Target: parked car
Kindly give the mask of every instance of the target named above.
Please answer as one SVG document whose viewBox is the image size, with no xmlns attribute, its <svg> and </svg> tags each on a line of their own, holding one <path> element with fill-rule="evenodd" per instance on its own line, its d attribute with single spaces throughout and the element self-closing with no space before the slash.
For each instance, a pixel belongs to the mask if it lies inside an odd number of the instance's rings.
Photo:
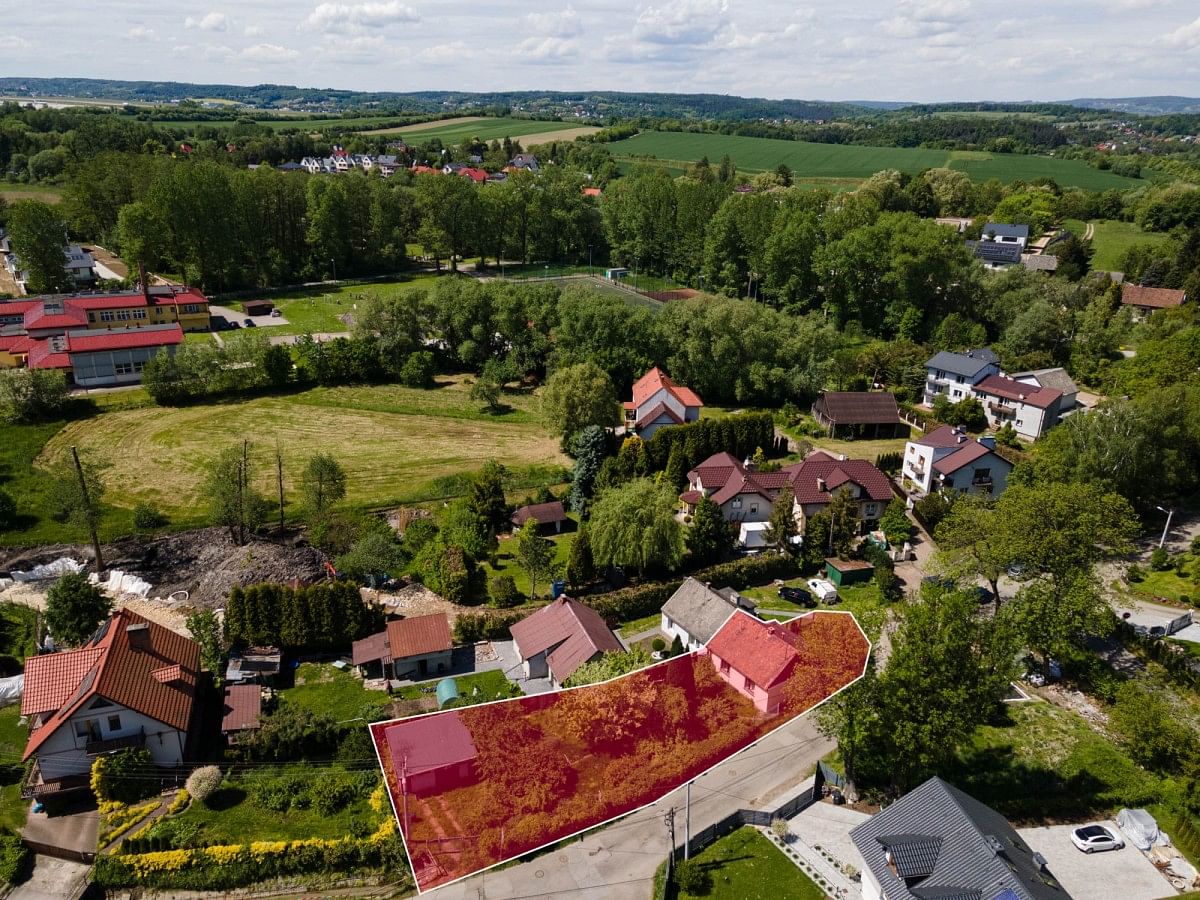
<svg viewBox="0 0 1200 900">
<path fill-rule="evenodd" d="M 807 608 L 813 608 L 817 606 L 817 602 L 809 592 L 799 587 L 792 587 L 784 585 L 779 588 L 778 593 L 781 598 L 788 601 L 799 604 Z"/>
<path fill-rule="evenodd" d="M 1022 562 L 1015 562 L 1007 567 L 1006 572 L 1009 578 L 1016 580 L 1022 579 L 1026 571 L 1026 565 Z"/>
<path fill-rule="evenodd" d="M 256 323 L 250 318 L 244 318 L 242 325 L 245 328 L 251 328 L 256 327 Z"/>
<path fill-rule="evenodd" d="M 948 576 L 938 575 L 929 575 L 922 578 L 922 584 L 942 588 L 946 590 L 954 590 L 958 587 L 955 579 Z"/>
<path fill-rule="evenodd" d="M 806 586 L 819 601 L 826 604 L 834 604 L 840 601 L 836 586 L 830 581 L 818 578 L 813 578 L 806 581 Z"/>
<path fill-rule="evenodd" d="M 1071 840 L 1078 849 L 1086 853 L 1122 849 L 1125 845 L 1124 840 L 1112 829 L 1102 824 L 1093 824 L 1074 829 L 1071 833 Z"/>
</svg>

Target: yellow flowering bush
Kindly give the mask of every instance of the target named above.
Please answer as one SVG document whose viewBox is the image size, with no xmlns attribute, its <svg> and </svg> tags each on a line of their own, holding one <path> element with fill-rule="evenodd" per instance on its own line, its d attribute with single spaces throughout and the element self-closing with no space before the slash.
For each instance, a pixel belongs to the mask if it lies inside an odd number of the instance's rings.
<svg viewBox="0 0 1200 900">
<path fill-rule="evenodd" d="M 98 811 L 101 816 L 108 816 L 124 809 L 127 805 L 120 801 L 113 800 L 111 801 L 104 801 L 99 804 Z"/>
<path fill-rule="evenodd" d="M 119 803 L 101 803 L 101 818 L 102 826 L 99 837 L 99 843 L 102 847 L 122 832 L 148 816 L 158 808 L 161 803 L 156 799 L 137 806 L 129 806 Z"/>
<path fill-rule="evenodd" d="M 219 845 L 204 848 L 203 852 L 210 860 L 219 865 L 226 865 L 238 860 L 241 856 L 245 848 L 241 845 Z"/>
<path fill-rule="evenodd" d="M 367 840 L 372 843 L 381 843 L 391 837 L 396 832 L 396 821 L 393 817 L 389 815 L 381 822 L 379 827 Z"/>
<path fill-rule="evenodd" d="M 371 809 L 377 813 L 383 813 L 388 804 L 385 784 L 381 782 L 372 792 L 368 799 L 368 803 Z"/>
<path fill-rule="evenodd" d="M 125 856 L 120 858 L 130 866 L 137 878 L 141 880 L 152 874 L 167 872 L 176 872 L 186 867 L 193 861 L 194 851 L 185 849 L 178 849 Z"/>
<path fill-rule="evenodd" d="M 186 788 L 179 790 L 176 796 L 168 807 L 166 815 L 173 815 L 182 810 L 189 803 L 190 796 Z"/>
<path fill-rule="evenodd" d="M 288 841 L 258 841 L 250 843 L 250 851 L 252 856 L 259 861 L 264 861 L 266 857 L 272 854 L 279 853 L 287 849 Z"/>
</svg>

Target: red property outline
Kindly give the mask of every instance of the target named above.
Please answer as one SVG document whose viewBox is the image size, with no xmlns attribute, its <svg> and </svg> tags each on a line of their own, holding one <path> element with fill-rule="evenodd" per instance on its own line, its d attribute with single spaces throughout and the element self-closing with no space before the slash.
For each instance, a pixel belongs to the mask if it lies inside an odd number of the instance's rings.
<svg viewBox="0 0 1200 900">
<path fill-rule="evenodd" d="M 825 610 L 802 614 L 784 622 L 765 622 L 743 611 L 733 612 L 706 647 L 601 683 L 374 723 L 369 728 L 419 893 L 450 884 L 646 808 L 844 690 L 863 676 L 872 645 L 851 613 Z M 747 696 L 749 681 L 739 666 L 761 681 L 776 677 L 774 691 L 758 691 L 754 703 Z M 790 664 L 786 644 L 794 647 L 796 660 Z M 709 648 L 723 648 L 726 661 Z M 768 693 L 777 706 L 768 713 Z"/>
</svg>

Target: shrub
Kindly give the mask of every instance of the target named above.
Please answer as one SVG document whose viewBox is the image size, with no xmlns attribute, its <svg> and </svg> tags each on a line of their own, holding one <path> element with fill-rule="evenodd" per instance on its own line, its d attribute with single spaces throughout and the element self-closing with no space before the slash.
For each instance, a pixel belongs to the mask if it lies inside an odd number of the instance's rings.
<svg viewBox="0 0 1200 900">
<path fill-rule="evenodd" d="M 103 802 L 135 803 L 158 792 L 160 788 L 160 781 L 155 775 L 156 769 L 150 752 L 143 748 L 126 748 L 108 756 L 100 756 L 94 762 L 91 775 L 91 787 L 97 799 Z"/>
<path fill-rule="evenodd" d="M 169 519 L 157 506 L 147 503 L 139 503 L 133 510 L 133 523 L 138 530 L 149 531 L 164 527 L 169 523 Z"/>
<path fill-rule="evenodd" d="M 770 824 L 771 830 L 774 835 L 782 841 L 786 842 L 790 834 L 790 829 L 788 821 L 781 817 L 774 817 Z"/>
<path fill-rule="evenodd" d="M 1127 569 L 1126 574 L 1127 581 L 1131 583 L 1138 583 L 1144 580 L 1145 576 L 1145 572 L 1143 568 L 1135 564 L 1131 564 Z"/>
<path fill-rule="evenodd" d="M 707 871 L 702 868 L 695 860 L 685 860 L 676 863 L 673 875 L 673 880 L 677 888 L 686 893 L 694 895 L 703 895 L 708 893 L 711 888 L 711 879 Z"/>
<path fill-rule="evenodd" d="M 664 639 L 657 637 L 652 640 L 651 647 L 655 653 L 660 653 L 666 649 L 667 645 Z"/>
<path fill-rule="evenodd" d="M 484 640 L 509 638 L 509 629 L 511 625 L 525 617 L 528 613 L 504 612 L 506 613 L 462 613 L 455 619 L 454 634 L 455 642 L 462 644 L 473 643 Z"/>
<path fill-rule="evenodd" d="M 889 452 L 878 454 L 875 464 L 878 469 L 889 475 L 893 475 L 900 469 L 903 459 L 903 454 L 898 451 L 893 451 Z"/>
<path fill-rule="evenodd" d="M 308 790 L 308 780 L 295 772 L 279 775 L 257 775 L 247 780 L 248 792 L 251 801 L 260 808 L 267 811 L 283 813 L 293 808 L 300 809 L 306 808 L 310 805 L 311 796 Z"/>
<path fill-rule="evenodd" d="M 29 859 L 29 851 L 24 845 L 19 835 L 6 832 L 0 835 L 0 884 L 14 884 L 26 877 L 27 864 Z"/>
<path fill-rule="evenodd" d="M 314 779 L 308 790 L 310 805 L 319 813 L 326 816 L 336 813 L 354 800 L 358 793 L 357 786 L 350 775 L 340 772 L 329 772 Z"/>
<path fill-rule="evenodd" d="M 1163 547 L 1156 547 L 1152 552 L 1149 559 L 1150 568 L 1154 571 L 1165 571 L 1172 567 L 1169 552 Z"/>
<path fill-rule="evenodd" d="M 399 373 L 399 379 L 403 385 L 414 387 L 426 387 L 431 385 L 436 371 L 436 364 L 433 354 L 428 351 L 417 351 L 407 358 Z"/>
<path fill-rule="evenodd" d="M 223 777 L 220 768 L 216 766 L 204 766 L 193 771 L 186 780 L 186 789 L 189 795 L 202 803 L 206 802 L 220 787 Z"/>
<path fill-rule="evenodd" d="M 497 575 L 490 580 L 489 589 L 490 605 L 499 608 L 508 608 L 518 605 L 521 599 L 516 587 L 514 579 L 508 575 Z"/>
</svg>

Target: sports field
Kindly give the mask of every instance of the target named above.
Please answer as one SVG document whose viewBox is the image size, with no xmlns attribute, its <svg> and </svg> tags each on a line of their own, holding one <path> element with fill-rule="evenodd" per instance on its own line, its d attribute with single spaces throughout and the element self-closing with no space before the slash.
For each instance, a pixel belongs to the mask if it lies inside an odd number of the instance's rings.
<svg viewBox="0 0 1200 900">
<path fill-rule="evenodd" d="M 435 389 L 415 389 L 399 386 L 316 388 L 288 395 L 169 408 L 152 406 L 108 412 L 68 424 L 49 439 L 34 463 L 40 470 L 63 458 L 71 445 L 105 465 L 106 501 L 126 509 L 144 501 L 158 504 L 178 524 L 202 521 L 207 513 L 201 489 L 207 461 L 223 448 L 249 437 L 254 444 L 261 490 L 270 496 L 273 484 L 270 464 L 277 439 L 285 454 L 285 486 L 290 495 L 296 475 L 312 453 L 328 452 L 340 461 L 348 473 L 347 502 L 365 507 L 435 499 L 460 493 L 463 479 L 492 457 L 509 467 L 523 485 L 558 482 L 564 475 L 558 467 L 570 463 L 559 451 L 557 440 L 537 417 L 532 394 L 505 394 L 503 401 L 510 410 L 493 416 L 469 398 L 469 378 L 441 376 Z"/>
<path fill-rule="evenodd" d="M 533 142 L 548 140 L 547 135 L 557 132 L 573 132 L 572 137 L 577 136 L 583 127 L 576 122 L 541 121 L 515 118 L 477 118 L 465 117 L 461 119 L 427 123 L 419 126 L 407 126 L 403 128 L 384 128 L 364 133 L 371 134 L 401 134 L 406 141 L 417 144 L 436 138 L 447 144 L 456 144 L 465 139 L 476 138 L 484 141 L 501 140 L 506 137 L 515 139 L 533 135 L 539 139 Z"/>
<path fill-rule="evenodd" d="M 891 168 L 914 174 L 925 168 L 946 166 L 963 171 L 979 182 L 995 177 L 1005 182 L 1046 177 L 1055 178 L 1060 185 L 1096 190 L 1136 187 L 1144 182 L 1091 168 L 1082 162 L 1040 156 L 979 153 L 958 153 L 944 150 L 838 145 L 728 135 L 669 132 L 645 132 L 608 146 L 617 158 L 629 161 L 636 156 L 652 156 L 668 165 L 680 168 L 705 156 L 713 163 L 728 154 L 741 172 L 752 173 L 772 170 L 784 162 L 798 181 L 857 178 L 864 179 L 881 170 Z"/>
</svg>

